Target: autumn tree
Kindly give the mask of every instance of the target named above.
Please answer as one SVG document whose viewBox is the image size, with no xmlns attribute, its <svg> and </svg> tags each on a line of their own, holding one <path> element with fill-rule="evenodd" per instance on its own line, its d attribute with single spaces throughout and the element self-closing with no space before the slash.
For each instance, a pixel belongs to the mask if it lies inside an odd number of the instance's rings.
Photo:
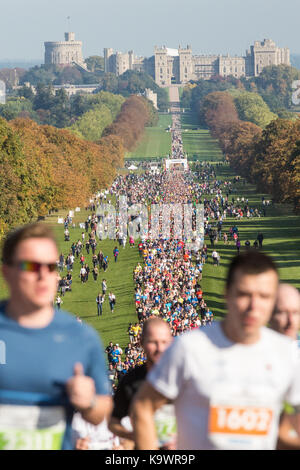
<svg viewBox="0 0 300 470">
<path fill-rule="evenodd" d="M 132 150 L 144 132 L 144 128 L 149 119 L 149 109 L 147 100 L 140 96 L 133 95 L 126 100 L 122 106 L 121 111 L 114 122 L 103 131 L 103 136 L 112 135 L 119 136 L 126 150 Z"/>
<path fill-rule="evenodd" d="M 234 103 L 233 99 L 228 93 L 224 92 L 215 92 L 207 95 L 204 100 L 201 106 L 199 106 L 199 114 L 200 122 L 206 124 L 210 129 L 215 137 L 219 137 L 219 133 L 225 122 L 238 122 L 238 115 Z"/>
<path fill-rule="evenodd" d="M 294 188 L 294 183 L 297 179 L 295 174 L 297 167 L 297 143 L 300 139 L 300 120 L 294 121 L 279 119 L 270 123 L 263 132 L 262 136 L 255 149 L 256 154 L 254 172 L 254 176 L 257 180 L 259 185 L 271 193 L 275 201 L 282 202 L 292 200 L 293 196 L 291 188 Z"/>
<path fill-rule="evenodd" d="M 251 171 L 254 164 L 254 146 L 260 137 L 262 132 L 261 128 L 250 122 L 238 121 L 234 122 L 225 123 L 219 136 L 221 147 L 226 155 L 232 168 L 239 174 L 249 179 L 251 178 Z"/>
</svg>

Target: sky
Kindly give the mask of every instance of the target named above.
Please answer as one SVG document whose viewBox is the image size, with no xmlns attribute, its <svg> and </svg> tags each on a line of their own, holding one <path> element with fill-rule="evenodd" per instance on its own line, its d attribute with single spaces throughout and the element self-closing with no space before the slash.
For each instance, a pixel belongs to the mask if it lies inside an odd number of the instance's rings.
<svg viewBox="0 0 300 470">
<path fill-rule="evenodd" d="M 154 47 L 164 45 L 171 48 L 191 44 L 193 54 L 218 54 L 243 55 L 253 41 L 271 37 L 279 47 L 289 47 L 292 53 L 300 53 L 299 29 L 300 2 L 296 0 L 188 0 L 181 1 L 173 0 L 37 0 L 0 0 L 0 60 L 44 61 L 44 41 L 55 41 L 64 40 L 64 31 L 74 31 L 77 39 L 83 41 L 83 54 L 85 58 L 91 55 L 103 55 L 103 48 L 108 47 L 124 52 L 133 49 L 136 55 L 149 57 L 153 55 Z"/>
</svg>

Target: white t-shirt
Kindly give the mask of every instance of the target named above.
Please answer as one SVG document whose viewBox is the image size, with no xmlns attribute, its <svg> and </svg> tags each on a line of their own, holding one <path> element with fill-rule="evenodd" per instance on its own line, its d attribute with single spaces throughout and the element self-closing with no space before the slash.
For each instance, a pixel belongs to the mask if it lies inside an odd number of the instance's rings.
<svg viewBox="0 0 300 470">
<path fill-rule="evenodd" d="M 75 413 L 72 423 L 72 436 L 74 448 L 76 444 L 76 440 L 80 438 L 89 438 L 89 450 L 111 450 L 115 446 L 119 446 L 119 438 L 109 431 L 106 420 L 102 421 L 99 425 L 94 425 L 85 421 L 82 417 L 80 413 Z"/>
<path fill-rule="evenodd" d="M 274 449 L 276 445 L 279 416 L 284 399 L 293 405 L 300 405 L 300 369 L 293 343 L 290 339 L 266 328 L 262 328 L 260 341 L 252 345 L 245 345 L 231 342 L 223 333 L 220 321 L 209 326 L 187 333 L 175 339 L 172 344 L 166 351 L 159 362 L 150 372 L 147 379 L 157 391 L 174 401 L 178 430 L 177 449 Z"/>
</svg>

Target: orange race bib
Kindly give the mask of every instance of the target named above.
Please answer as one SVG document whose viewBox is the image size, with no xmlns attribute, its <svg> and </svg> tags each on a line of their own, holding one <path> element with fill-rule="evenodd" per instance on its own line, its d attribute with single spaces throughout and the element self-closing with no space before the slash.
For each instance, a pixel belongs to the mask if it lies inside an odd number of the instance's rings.
<svg viewBox="0 0 300 470">
<path fill-rule="evenodd" d="M 235 406 L 231 407 L 226 405 L 227 406 L 211 406 L 209 417 L 209 431 L 212 435 L 216 433 L 224 434 L 247 435 L 259 437 L 267 436 L 269 434 L 273 417 L 273 410 L 265 407 L 255 407 L 249 406 L 243 407 Z"/>
</svg>

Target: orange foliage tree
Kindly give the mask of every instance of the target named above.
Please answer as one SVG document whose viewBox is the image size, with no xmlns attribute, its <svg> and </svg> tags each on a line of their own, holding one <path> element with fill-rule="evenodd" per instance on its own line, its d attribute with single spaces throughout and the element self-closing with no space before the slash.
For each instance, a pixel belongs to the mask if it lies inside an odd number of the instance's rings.
<svg viewBox="0 0 300 470">
<path fill-rule="evenodd" d="M 125 150 L 133 147 L 143 132 L 144 127 L 149 120 L 150 112 L 149 104 L 143 97 L 131 96 L 123 105 L 121 111 L 113 124 L 106 129 L 105 134 L 98 142 L 92 142 L 80 139 L 68 130 L 59 129 L 48 125 L 39 125 L 35 122 L 27 118 L 19 118 L 8 122 L 0 117 L 0 183 L 2 192 L 0 203 L 0 236 L 11 227 L 31 221 L 40 215 L 46 215 L 50 209 L 59 209 L 85 205 L 90 196 L 100 189 L 108 187 L 116 176 L 116 169 L 122 166 Z"/>
<path fill-rule="evenodd" d="M 264 130 L 252 123 L 239 120 L 234 105 L 233 100 L 226 92 L 215 92 L 206 96 L 200 114 L 200 118 L 205 120 L 213 135 L 219 139 L 220 145 L 227 159 L 234 170 L 243 176 L 251 182 L 256 183 L 258 190 L 268 191 L 276 202 L 292 202 L 296 212 L 300 214 L 300 119 L 295 120 L 277 119 L 270 122 Z"/>
<path fill-rule="evenodd" d="M 145 126 L 149 120 L 150 116 L 149 109 L 146 99 L 140 96 L 132 95 L 125 102 L 122 106 L 121 111 L 114 122 L 104 130 L 103 136 L 113 135 L 118 136 L 121 140 L 126 150 L 131 150 L 136 144 L 143 134 Z"/>
</svg>

